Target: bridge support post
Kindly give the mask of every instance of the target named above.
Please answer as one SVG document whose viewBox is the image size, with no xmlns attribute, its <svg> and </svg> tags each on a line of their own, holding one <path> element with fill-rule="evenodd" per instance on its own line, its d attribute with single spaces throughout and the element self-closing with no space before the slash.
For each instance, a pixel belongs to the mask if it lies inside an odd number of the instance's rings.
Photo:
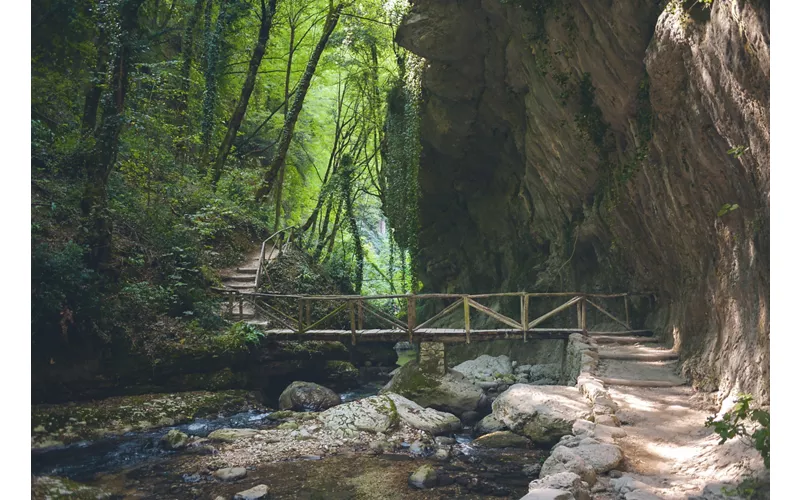
<svg viewBox="0 0 800 500">
<path fill-rule="evenodd" d="M 418 364 L 421 370 L 426 373 L 441 375 L 445 375 L 447 370 L 446 364 L 445 345 L 443 342 L 421 342 L 419 346 L 419 357 Z"/>
</svg>

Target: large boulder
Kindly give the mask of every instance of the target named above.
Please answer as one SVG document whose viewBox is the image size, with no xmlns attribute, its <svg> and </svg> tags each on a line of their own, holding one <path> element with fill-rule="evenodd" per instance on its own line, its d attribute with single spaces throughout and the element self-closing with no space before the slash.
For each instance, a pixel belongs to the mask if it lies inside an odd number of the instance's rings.
<svg viewBox="0 0 800 500">
<path fill-rule="evenodd" d="M 399 418 L 394 401 L 386 395 L 379 395 L 339 405 L 323 412 L 318 416 L 325 426 L 332 430 L 368 431 L 376 433 L 388 431 L 397 425 Z"/>
<path fill-rule="evenodd" d="M 281 394 L 279 400 L 279 410 L 308 411 L 322 411 L 342 403 L 340 397 L 332 390 L 317 384 L 308 382 L 296 381 L 290 384 Z"/>
<path fill-rule="evenodd" d="M 570 472 L 562 472 L 554 474 L 532 481 L 529 485 L 529 492 L 533 492 L 537 490 L 546 489 L 564 490 L 570 492 L 576 500 L 590 500 L 589 490 L 585 486 L 583 481 L 577 474 Z"/>
<path fill-rule="evenodd" d="M 591 410 L 576 388 L 563 386 L 536 386 L 516 384 L 500 395 L 492 404 L 493 415 L 511 430 L 529 437 L 534 443 L 542 445 L 553 445 L 563 436 L 571 433 L 573 424 L 576 420 L 589 418 Z"/>
<path fill-rule="evenodd" d="M 461 373 L 449 369 L 445 375 L 427 373 L 421 370 L 415 360 L 403 365 L 388 384 L 383 388 L 382 393 L 391 392 L 402 395 L 422 406 L 433 408 L 458 415 L 477 409 L 483 393 L 481 389 Z"/>
<path fill-rule="evenodd" d="M 619 446 L 612 444 L 598 442 L 588 437 L 576 447 L 571 449 L 575 454 L 579 456 L 598 473 L 602 474 L 617 467 L 623 461 L 623 454 Z"/>
<path fill-rule="evenodd" d="M 568 448 L 564 446 L 558 446 L 545 461 L 542 465 L 539 476 L 543 478 L 547 476 L 565 472 L 571 472 L 577 474 L 584 481 L 590 485 L 594 485 L 596 481 L 596 472 L 582 457 L 575 453 L 574 448 Z"/>
<path fill-rule="evenodd" d="M 452 368 L 462 374 L 474 381 L 490 381 L 506 377 L 510 377 L 513 373 L 512 363 L 508 356 L 502 355 L 496 357 L 484 354 L 474 359 L 465 361 Z"/>
<path fill-rule="evenodd" d="M 435 435 L 450 433 L 461 429 L 461 421 L 455 415 L 429 408 L 425 408 L 414 402 L 400 395 L 387 392 L 386 397 L 390 398 L 394 403 L 399 419 L 407 425 L 413 428 L 429 432 Z"/>
</svg>

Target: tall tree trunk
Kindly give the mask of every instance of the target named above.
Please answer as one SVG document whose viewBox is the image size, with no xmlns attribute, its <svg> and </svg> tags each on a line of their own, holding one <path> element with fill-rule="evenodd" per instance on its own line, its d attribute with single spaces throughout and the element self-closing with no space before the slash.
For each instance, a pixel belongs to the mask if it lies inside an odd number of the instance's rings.
<svg viewBox="0 0 800 500">
<path fill-rule="evenodd" d="M 272 162 L 263 179 L 261 187 L 257 190 L 255 198 L 258 203 L 271 191 L 276 177 L 280 170 L 285 164 L 287 154 L 297 120 L 302 109 L 304 100 L 308 90 L 317 65 L 331 35 L 337 24 L 344 4 L 340 4 L 330 10 L 326 20 L 322 35 L 313 52 L 302 76 L 282 131 L 279 143 Z"/>
<path fill-rule="evenodd" d="M 138 27 L 138 11 L 145 0 L 126 0 L 122 5 L 116 51 L 112 56 L 109 87 L 109 91 L 102 100 L 102 116 L 100 125 L 96 130 L 95 148 L 93 157 L 87 166 L 87 178 L 81 205 L 87 231 L 86 237 L 89 248 L 89 264 L 91 268 L 102 270 L 106 268 L 111 256 L 112 223 L 107 210 L 107 186 L 110 173 L 115 163 L 119 147 L 119 136 L 122 128 L 125 100 L 128 88 L 128 72 L 133 51 L 132 46 L 132 39 Z"/>
<path fill-rule="evenodd" d="M 277 0 L 269 0 L 269 7 L 264 0 L 261 0 L 261 20 L 258 38 L 251 57 L 248 70 L 242 90 L 231 119 L 224 139 L 219 149 L 212 171 L 212 189 L 215 190 L 222 173 L 223 167 L 242 122 L 246 112 L 250 97 L 255 86 L 258 70 L 266 50 L 276 6 Z"/>
<path fill-rule="evenodd" d="M 290 35 L 289 50 L 284 90 L 285 102 L 288 102 L 290 87 L 290 81 L 294 49 L 294 45 L 296 30 L 296 26 L 294 20 L 290 20 Z M 281 166 L 278 176 L 278 182 L 276 190 L 275 203 L 275 231 L 280 229 L 280 222 L 281 211 L 282 193 L 285 171 L 285 166 Z M 288 118 L 289 108 L 287 105 L 284 109 L 284 123 Z"/>
<path fill-rule="evenodd" d="M 187 146 L 188 141 L 187 137 L 189 129 L 189 122 L 187 114 L 189 100 L 189 96 L 191 89 L 191 69 L 194 57 L 194 38 L 196 27 L 203 12 L 203 7 L 207 0 L 195 0 L 194 7 L 185 27 L 181 45 L 181 59 L 179 93 L 176 105 L 176 117 L 180 127 L 180 137 L 177 147 L 177 155 L 182 161 L 186 160 L 188 147 Z"/>
</svg>

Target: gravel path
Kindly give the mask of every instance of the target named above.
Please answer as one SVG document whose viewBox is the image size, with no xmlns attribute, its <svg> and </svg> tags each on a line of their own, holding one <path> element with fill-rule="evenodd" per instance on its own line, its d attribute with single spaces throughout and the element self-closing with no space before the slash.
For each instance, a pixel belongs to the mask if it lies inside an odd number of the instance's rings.
<svg viewBox="0 0 800 500">
<path fill-rule="evenodd" d="M 626 473 L 649 485 L 653 493 L 665 499 L 685 499 L 700 494 L 706 486 L 737 482 L 755 471 L 763 471 L 762 459 L 752 448 L 737 439 L 720 446 L 718 437 L 704 425 L 707 417 L 715 413 L 717 408 L 709 395 L 696 392 L 688 386 L 658 388 L 610 385 L 609 392 L 619 407 L 617 415 L 627 436 L 618 441 L 624 452 Z M 602 359 L 603 355 L 665 352 L 664 347 L 619 345 L 602 346 L 599 373 L 601 377 L 635 380 L 683 382 L 682 377 L 677 372 L 677 361 L 648 362 L 624 360 Z"/>
</svg>

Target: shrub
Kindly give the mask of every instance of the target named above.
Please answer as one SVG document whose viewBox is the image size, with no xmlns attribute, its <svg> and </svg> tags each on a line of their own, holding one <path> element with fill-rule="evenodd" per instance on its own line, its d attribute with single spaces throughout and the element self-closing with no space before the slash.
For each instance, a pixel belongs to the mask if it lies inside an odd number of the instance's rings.
<svg viewBox="0 0 800 500">
<path fill-rule="evenodd" d="M 752 396 L 747 394 L 740 394 L 732 410 L 724 414 L 720 420 L 716 420 L 714 416 L 710 416 L 705 423 L 706 427 L 713 427 L 715 432 L 721 437 L 720 445 L 730 439 L 740 436 L 760 453 L 766 467 L 770 468 L 770 444 L 769 437 L 770 415 L 768 411 L 751 408 Z M 753 429 L 752 433 L 748 428 Z"/>
</svg>

